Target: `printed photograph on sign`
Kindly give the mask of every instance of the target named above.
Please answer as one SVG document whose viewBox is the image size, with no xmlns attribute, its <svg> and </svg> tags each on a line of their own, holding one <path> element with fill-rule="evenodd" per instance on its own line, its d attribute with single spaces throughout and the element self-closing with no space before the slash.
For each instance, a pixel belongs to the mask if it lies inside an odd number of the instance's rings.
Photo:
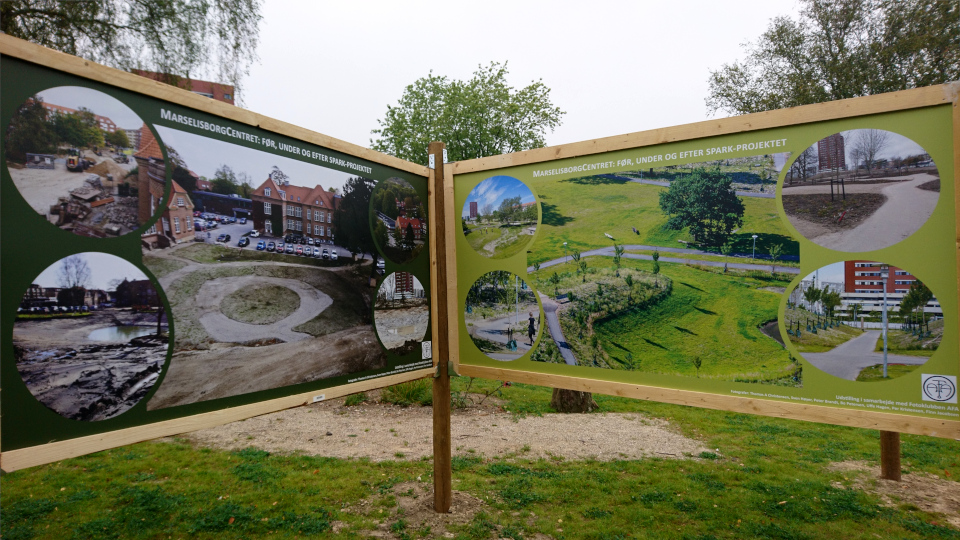
<svg viewBox="0 0 960 540">
<path fill-rule="evenodd" d="M 427 244 L 427 215 L 425 207 L 418 193 L 409 182 L 399 178 L 390 178 L 377 184 L 372 195 L 372 211 L 371 215 L 374 240 L 381 251 L 389 260 L 396 264 L 405 264 L 413 260 L 422 252 Z"/>
<path fill-rule="evenodd" d="M 506 259 L 522 252 L 527 248 L 537 230 L 538 210 L 536 200 L 530 188 L 515 178 L 507 176 L 494 176 L 481 181 L 469 194 L 462 210 L 461 221 L 462 231 L 471 247 L 479 254 L 492 259 Z"/>
<path fill-rule="evenodd" d="M 465 322 L 468 333 L 474 345 L 484 354 L 492 359 L 508 361 L 517 359 L 526 354 L 533 348 L 543 321 L 541 311 L 534 292 L 525 281 L 514 274 L 506 271 L 494 271 L 485 274 L 478 279 L 469 290 L 466 297 Z"/>
<path fill-rule="evenodd" d="M 83 87 L 63 86 L 38 92 L 21 104 L 7 127 L 5 142 L 6 166 L 20 194 L 32 208 L 52 225 L 81 236 L 103 238 L 124 235 L 149 222 L 164 195 L 162 179 L 165 174 L 162 164 L 162 158 L 157 141 L 138 115 L 117 99 L 98 91 Z"/>
<path fill-rule="evenodd" d="M 400 271 L 392 273 L 385 278 L 379 287 L 375 305 L 374 319 L 377 333 L 384 347 L 394 353 L 403 355 L 418 350 L 427 330 L 429 322 L 429 305 L 424 287 L 413 273 Z"/>
<path fill-rule="evenodd" d="M 130 263 L 113 255 L 95 252 L 85 252 L 64 258 L 48 267 L 36 277 L 22 297 L 14 325 L 13 340 L 17 368 L 26 387 L 43 404 L 66 418 L 87 421 L 105 420 L 121 414 L 140 402 L 157 381 L 169 348 L 168 328 L 170 319 L 153 284 L 142 271 Z"/>
<path fill-rule="evenodd" d="M 163 383 L 147 405 L 150 410 L 281 387 L 386 367 L 386 358 L 374 331 L 372 310 L 376 295 L 376 247 L 370 232 L 369 203 L 375 182 L 358 176 L 157 125 L 170 156 L 175 195 L 162 216 L 163 227 L 149 230 L 143 241 L 143 263 L 156 274 L 169 299 L 177 331 L 171 362 Z"/>
<path fill-rule="evenodd" d="M 845 380 L 875 382 L 902 376 L 925 364 L 937 351 L 944 333 L 943 311 L 933 292 L 909 270 L 873 260 L 848 260 L 825 266 L 805 276 L 789 295 L 784 321 L 788 339 L 809 363 L 824 372 Z"/>
<path fill-rule="evenodd" d="M 778 328 L 778 306 L 787 286 L 799 272 L 799 245 L 778 215 L 774 186 L 788 155 L 779 153 L 562 179 L 537 178 L 530 183 L 542 206 L 541 229 L 528 254 L 530 280 L 542 296 L 548 331 L 532 356 L 532 360 L 640 372 L 790 386 L 802 386 L 801 367 L 784 346 Z"/>
<path fill-rule="evenodd" d="M 893 132 L 876 129 L 857 129 L 834 134 L 822 139 L 798 155 L 787 171 L 781 190 L 782 204 L 790 222 L 802 236 L 822 247 L 847 252 L 862 252 L 885 248 L 904 240 L 926 223 L 937 205 L 940 191 L 940 177 L 936 166 L 927 152 L 912 140 Z"/>
</svg>

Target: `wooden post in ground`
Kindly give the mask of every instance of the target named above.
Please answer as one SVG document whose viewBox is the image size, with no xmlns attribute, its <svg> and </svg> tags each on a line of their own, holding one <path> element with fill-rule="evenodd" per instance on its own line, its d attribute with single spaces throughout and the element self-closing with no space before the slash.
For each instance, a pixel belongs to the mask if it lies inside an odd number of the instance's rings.
<svg viewBox="0 0 960 540">
<path fill-rule="evenodd" d="M 444 184 L 444 143 L 432 142 L 427 149 L 432 162 L 430 189 L 433 193 L 434 203 L 433 222 L 430 229 L 434 238 L 435 251 L 433 258 L 435 271 L 433 275 L 435 295 L 432 300 L 436 308 L 436 331 L 432 337 L 434 358 L 437 366 L 437 374 L 433 381 L 434 491 L 435 495 L 434 508 L 437 513 L 449 513 L 452 496 L 451 424 L 451 404 L 450 375 L 448 365 L 450 359 L 448 334 L 449 326 L 448 322 L 453 315 L 448 310 L 447 285 L 450 280 L 455 280 L 456 276 L 448 275 L 447 258 L 447 242 L 454 242 L 453 237 L 447 237 L 445 223 L 446 205 L 453 204 L 453 200 L 447 200 Z"/>
<path fill-rule="evenodd" d="M 900 436 L 899 432 L 880 431 L 881 465 L 881 478 L 886 480 L 901 481 L 901 459 Z"/>
</svg>

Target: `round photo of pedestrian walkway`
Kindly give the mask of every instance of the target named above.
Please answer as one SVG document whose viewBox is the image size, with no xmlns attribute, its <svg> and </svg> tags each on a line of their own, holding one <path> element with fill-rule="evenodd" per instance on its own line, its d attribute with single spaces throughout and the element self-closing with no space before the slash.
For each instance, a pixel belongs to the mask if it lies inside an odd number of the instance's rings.
<svg viewBox="0 0 960 540">
<path fill-rule="evenodd" d="M 157 381 L 169 348 L 169 316 L 155 287 L 145 274 L 129 262 L 113 255 L 96 252 L 85 252 L 64 258 L 51 265 L 38 275 L 22 297 L 14 325 L 13 340 L 17 368 L 24 383 L 35 398 L 47 407 L 67 418 L 85 421 L 97 421 L 116 417 L 133 407 L 146 396 Z"/>
<path fill-rule="evenodd" d="M 927 285 L 910 270 L 873 260 L 847 260 L 822 267 L 806 276 L 789 294 L 784 320 L 787 338 L 810 364 L 828 374 L 850 381 L 875 382 L 906 375 L 925 363 L 936 353 L 944 332 L 943 312 L 939 302 Z"/>
<path fill-rule="evenodd" d="M 480 255 L 494 259 L 506 259 L 523 252 L 531 242 L 536 232 L 538 220 L 538 206 L 533 193 L 524 183 L 510 176 L 493 176 L 482 181 L 469 193 L 463 207 L 461 219 L 462 231 L 469 245 Z"/>
<path fill-rule="evenodd" d="M 414 274 L 400 271 L 392 273 L 385 278 L 379 287 L 375 304 L 374 317 L 377 335 L 385 348 L 395 354 L 404 355 L 420 349 L 429 324 L 429 304 L 424 287 Z"/>
<path fill-rule="evenodd" d="M 385 257 L 396 264 L 405 264 L 415 259 L 424 249 L 428 241 L 427 213 L 425 203 L 415 188 L 408 181 L 394 177 L 377 183 L 371 195 L 371 216 L 374 241 Z"/>
<path fill-rule="evenodd" d="M 847 252 L 863 252 L 886 248 L 907 238 L 919 229 L 932 214 L 938 202 L 940 191 L 939 173 L 929 154 L 919 145 L 908 138 L 893 132 L 876 129 L 857 129 L 833 134 L 817 142 L 798 155 L 786 172 L 780 194 L 785 213 L 793 226 L 802 236 L 822 247 Z"/>
<path fill-rule="evenodd" d="M 51 88 L 37 93 L 22 103 L 14 113 L 7 127 L 5 140 L 6 166 L 15 185 L 28 205 L 52 225 L 81 236 L 103 238 L 123 235 L 136 230 L 152 219 L 151 209 L 163 207 L 159 202 L 165 191 L 165 167 L 160 145 L 142 119 L 122 102 L 102 92 L 84 87 L 66 86 Z"/>
<path fill-rule="evenodd" d="M 517 359 L 528 353 L 536 342 L 542 323 L 542 313 L 536 298 L 536 294 L 526 282 L 513 273 L 506 271 L 493 271 L 483 275 L 472 285 L 467 294 L 464 315 L 467 332 L 474 345 L 485 355 L 495 360 L 509 361 Z"/>
</svg>

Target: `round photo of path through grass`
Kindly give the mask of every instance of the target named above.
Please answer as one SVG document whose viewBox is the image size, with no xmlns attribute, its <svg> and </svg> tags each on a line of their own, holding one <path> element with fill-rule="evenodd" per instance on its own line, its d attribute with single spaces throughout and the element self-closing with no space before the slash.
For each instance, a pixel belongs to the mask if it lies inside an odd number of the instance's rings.
<svg viewBox="0 0 960 540">
<path fill-rule="evenodd" d="M 422 252 L 428 241 L 427 216 L 425 205 L 416 189 L 407 181 L 394 177 L 377 183 L 371 195 L 371 215 L 374 240 L 385 257 L 396 264 L 404 264 L 413 260 Z"/>
<path fill-rule="evenodd" d="M 150 204 L 164 196 L 165 165 L 160 145 L 148 127 L 135 112 L 115 98 L 99 91 L 82 87 L 66 86 L 51 88 L 37 93 L 19 105 L 6 129 L 6 166 L 15 185 L 27 204 L 52 225 L 81 236 L 103 238 L 123 235 L 136 230 L 152 219 L 151 208 L 163 208 L 162 204 Z"/>
<path fill-rule="evenodd" d="M 481 181 L 468 195 L 462 211 L 462 231 L 471 247 L 479 254 L 492 259 L 506 259 L 524 251 L 532 240 L 536 232 L 538 219 L 538 205 L 533 193 L 528 186 L 515 178 L 508 176 L 494 176 Z"/>
<path fill-rule="evenodd" d="M 910 139 L 893 132 L 876 129 L 857 129 L 833 134 L 819 141 L 798 155 L 789 167 L 780 190 L 780 194 L 785 213 L 796 230 L 807 239 L 823 247 L 846 252 L 862 252 L 886 248 L 907 238 L 919 229 L 933 213 L 940 195 L 940 178 L 938 170 L 930 156 L 922 147 Z"/>
<path fill-rule="evenodd" d="M 130 263 L 113 255 L 96 252 L 86 252 L 67 257 L 51 265 L 38 275 L 22 297 L 14 325 L 13 338 L 17 369 L 24 383 L 32 394 L 47 407 L 67 418 L 86 421 L 97 421 L 112 418 L 130 409 L 143 399 L 157 381 L 169 348 L 169 316 L 154 285 L 143 272 Z"/>
<path fill-rule="evenodd" d="M 824 372 L 846 380 L 868 382 L 881 381 L 906 375 L 926 363 L 937 351 L 944 332 L 943 310 L 932 291 L 909 270 L 873 260 L 847 260 L 822 267 L 806 276 L 790 293 L 784 319 L 786 337 L 809 363 Z"/>
<path fill-rule="evenodd" d="M 407 272 L 394 272 L 387 276 L 381 284 L 377 293 L 374 316 L 377 335 L 386 349 L 397 354 L 403 355 L 420 349 L 420 344 L 423 340 L 429 324 L 429 305 L 424 287 L 414 274 Z"/>
<path fill-rule="evenodd" d="M 513 273 L 505 271 L 494 271 L 483 275 L 472 285 L 467 294 L 465 310 L 465 322 L 468 333 L 475 346 L 487 356 L 493 359 L 507 361 L 517 359 L 528 353 L 536 342 L 542 323 L 542 313 L 534 291 L 526 282 Z"/>
</svg>

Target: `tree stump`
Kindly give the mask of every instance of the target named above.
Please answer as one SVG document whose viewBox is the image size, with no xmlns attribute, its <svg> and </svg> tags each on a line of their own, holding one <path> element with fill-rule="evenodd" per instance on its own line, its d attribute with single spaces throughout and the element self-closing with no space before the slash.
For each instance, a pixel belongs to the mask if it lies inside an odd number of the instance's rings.
<svg viewBox="0 0 960 540">
<path fill-rule="evenodd" d="M 592 397 L 592 393 L 554 388 L 550 405 L 555 410 L 562 413 L 586 413 L 597 409 L 598 406 Z"/>
</svg>

